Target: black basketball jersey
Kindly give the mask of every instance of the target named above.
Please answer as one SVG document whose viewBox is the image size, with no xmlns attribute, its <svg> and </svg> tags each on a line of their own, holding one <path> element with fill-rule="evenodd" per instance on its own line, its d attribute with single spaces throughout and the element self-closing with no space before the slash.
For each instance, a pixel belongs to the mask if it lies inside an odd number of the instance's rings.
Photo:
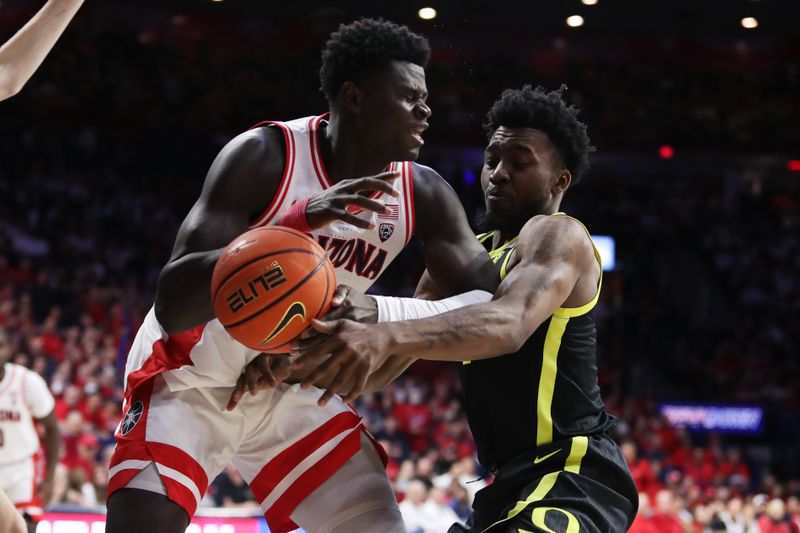
<svg viewBox="0 0 800 533">
<path fill-rule="evenodd" d="M 595 297 L 587 304 L 578 308 L 560 308 L 540 326 L 517 352 L 492 358 L 463 362 L 460 374 L 469 423 L 477 445 L 480 464 L 491 469 L 499 468 L 515 456 L 552 442 L 580 435 L 590 435 L 606 431 L 614 424 L 615 418 L 605 412 L 597 380 L 596 350 L 596 329 L 591 314 L 600 294 L 601 277 Z M 517 245 L 515 238 L 489 253 L 503 279 L 507 274 L 507 267 Z M 493 232 L 477 236 L 487 248 L 491 247 Z M 595 257 L 600 263 L 600 256 L 595 248 Z M 566 216 L 562 212 L 552 216 Z"/>
</svg>

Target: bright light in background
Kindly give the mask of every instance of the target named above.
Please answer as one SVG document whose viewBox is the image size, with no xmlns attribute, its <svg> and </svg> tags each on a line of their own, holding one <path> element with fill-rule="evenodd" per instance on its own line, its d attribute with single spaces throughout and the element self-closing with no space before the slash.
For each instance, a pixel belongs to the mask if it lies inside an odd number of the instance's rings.
<svg viewBox="0 0 800 533">
<path fill-rule="evenodd" d="M 567 25 L 571 27 L 579 27 L 583 25 L 584 24 L 584 20 L 582 16 L 578 15 L 571 15 L 573 16 L 569 16 L 566 20 Z"/>
<path fill-rule="evenodd" d="M 602 269 L 605 271 L 610 271 L 615 269 L 615 240 L 613 236 L 593 235 L 591 237 L 598 252 L 601 258 Z"/>
<path fill-rule="evenodd" d="M 598 3 L 598 0 L 581 0 L 583 4 L 588 6 L 595 5 Z"/>
<path fill-rule="evenodd" d="M 796 172 L 800 172 L 800 160 L 789 160 L 787 164 L 787 168 L 789 171 Z"/>
<path fill-rule="evenodd" d="M 758 22 L 756 18 L 752 17 L 745 17 L 741 19 L 741 26 L 747 29 L 753 29 L 757 27 L 758 27 Z"/>
<path fill-rule="evenodd" d="M 424 7 L 418 10 L 418 16 L 424 20 L 431 20 L 437 17 L 437 12 L 434 8 L 430 7 Z"/>
<path fill-rule="evenodd" d="M 659 156 L 663 159 L 671 159 L 674 155 L 674 150 L 672 146 L 670 145 L 662 145 L 659 149 Z"/>
</svg>

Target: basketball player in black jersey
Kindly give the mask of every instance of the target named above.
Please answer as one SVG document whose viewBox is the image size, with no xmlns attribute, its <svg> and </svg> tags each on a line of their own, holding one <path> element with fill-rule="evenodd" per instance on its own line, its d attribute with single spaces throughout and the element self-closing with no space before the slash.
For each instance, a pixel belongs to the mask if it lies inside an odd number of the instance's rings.
<svg viewBox="0 0 800 533">
<path fill-rule="evenodd" d="M 461 362 L 461 378 L 469 422 L 478 447 L 479 461 L 496 476 L 492 484 L 477 493 L 468 527 L 454 525 L 450 532 L 625 532 L 637 512 L 637 491 L 619 448 L 608 435 L 616 419 L 605 411 L 597 382 L 595 326 L 591 314 L 601 289 L 602 271 L 599 256 L 584 225 L 558 210 L 564 194 L 588 166 L 588 153 L 592 150 L 585 125 L 577 119 L 577 110 L 564 104 L 562 90 L 550 92 L 528 86 L 520 90 L 506 90 L 489 111 L 485 127 L 490 137 L 482 173 L 488 224 L 492 231 L 478 237 L 487 248 L 503 281 L 490 302 L 468 306 L 421 320 L 365 324 L 344 320 L 318 322 L 316 328 L 333 336 L 317 347 L 296 350 L 307 364 L 324 353 L 334 354 L 308 380 L 327 380 L 340 362 L 357 357 L 371 360 L 370 368 L 377 368 L 385 358 L 397 360 L 398 372 L 418 358 Z M 442 297 L 435 283 L 426 274 L 420 284 L 418 294 L 427 298 Z"/>
</svg>

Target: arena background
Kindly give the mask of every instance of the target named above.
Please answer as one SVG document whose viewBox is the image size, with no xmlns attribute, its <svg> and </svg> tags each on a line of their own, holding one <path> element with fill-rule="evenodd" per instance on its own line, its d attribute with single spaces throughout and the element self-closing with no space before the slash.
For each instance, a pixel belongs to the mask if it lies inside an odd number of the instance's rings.
<svg viewBox="0 0 800 533">
<path fill-rule="evenodd" d="M 800 126 L 800 43 L 795 0 L 636 1 L 480 1 L 419 3 L 319 2 L 89 0 L 23 93 L 0 105 L 0 326 L 16 361 L 39 371 L 53 388 L 64 444 L 51 511 L 96 512 L 104 497 L 113 430 L 118 420 L 126 349 L 152 301 L 157 274 L 167 259 L 179 223 L 198 194 L 208 166 L 225 141 L 262 119 L 289 119 L 325 111 L 318 79 L 321 46 L 338 24 L 362 16 L 383 16 L 427 35 L 434 50 L 427 77 L 433 115 L 420 161 L 436 168 L 456 189 L 472 217 L 483 209 L 478 180 L 485 138 L 480 126 L 487 109 L 502 89 L 530 83 L 555 88 L 564 81 L 598 149 L 587 177 L 566 195 L 565 210 L 584 221 L 593 233 L 615 239 L 615 268 L 607 272 L 598 311 L 600 381 L 608 409 L 622 418 L 617 430 L 643 498 L 638 531 L 755 531 L 800 524 L 800 403 L 798 343 L 800 336 Z M 361 397 L 355 405 L 390 453 L 389 473 L 401 499 L 419 477 L 430 490 L 419 496 L 446 521 L 451 509 L 463 519 L 482 475 L 461 407 L 453 365 L 418 364 L 382 393 Z M 258 516 L 255 504 L 233 469 L 215 481 L 206 499 L 205 516 Z M 423 266 L 418 248 L 411 246 L 374 290 L 381 293 L 410 295 Z M 3 0 L 0 4 L 0 42 L 9 38 L 43 3 Z M 89 531 L 102 531 L 101 516 L 49 514 L 39 531 Z M 266 531 L 263 520 L 198 518 L 193 531 Z M 416 11 L 426 5 L 437 9 L 437 18 L 423 21 Z M 583 16 L 583 26 L 567 26 L 571 15 Z M 432 520 L 429 531 L 444 530 Z"/>
</svg>

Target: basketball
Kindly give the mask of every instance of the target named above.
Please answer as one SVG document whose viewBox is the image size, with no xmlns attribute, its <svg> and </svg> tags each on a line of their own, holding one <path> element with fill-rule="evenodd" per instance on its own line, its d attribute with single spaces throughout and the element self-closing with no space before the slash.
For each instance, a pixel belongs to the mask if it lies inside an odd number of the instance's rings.
<svg viewBox="0 0 800 533">
<path fill-rule="evenodd" d="M 309 236 L 288 227 L 272 226 L 250 230 L 233 240 L 220 255 L 213 273 L 211 287 L 216 316 L 232 337 L 249 348 L 268 353 L 286 353 L 289 344 L 310 325 L 311 320 L 327 313 L 336 285 L 335 270 L 321 247 Z"/>
</svg>

